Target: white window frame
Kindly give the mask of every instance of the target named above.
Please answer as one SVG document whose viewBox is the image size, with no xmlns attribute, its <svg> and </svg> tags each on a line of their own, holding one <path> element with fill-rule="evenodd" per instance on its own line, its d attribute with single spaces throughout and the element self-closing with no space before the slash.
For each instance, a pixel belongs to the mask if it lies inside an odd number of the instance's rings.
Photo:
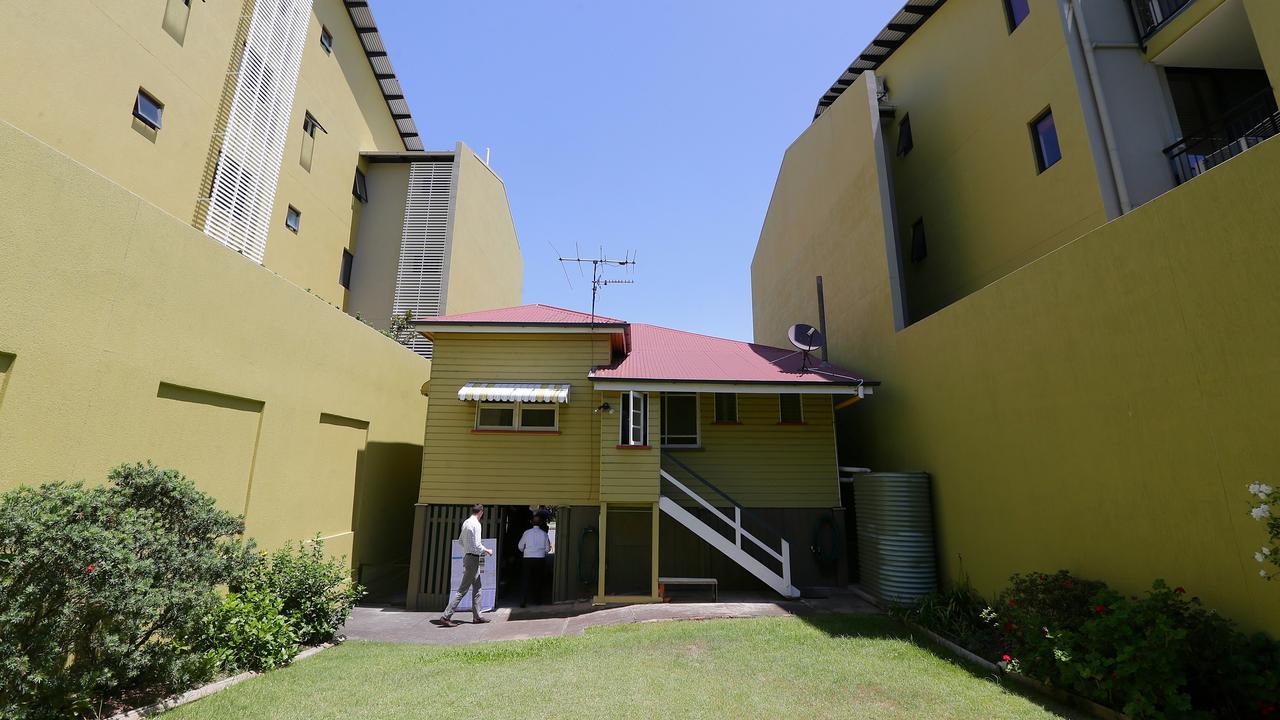
<svg viewBox="0 0 1280 720">
<path fill-rule="evenodd" d="M 713 421 L 717 423 L 728 424 L 740 424 L 740 418 L 738 398 L 738 393 L 731 393 L 717 392 L 713 394 Z M 731 419 L 723 419 L 719 417 L 719 400 L 720 396 L 728 396 L 732 398 L 733 416 Z"/>
<path fill-rule="evenodd" d="M 778 420 L 779 424 L 801 424 L 805 422 L 804 415 L 804 395 L 797 393 L 778 393 Z M 783 417 L 782 410 L 783 412 L 782 404 L 784 397 L 795 397 L 799 399 L 800 420 L 787 420 Z"/>
<path fill-rule="evenodd" d="M 486 402 L 482 401 L 476 403 L 474 430 L 496 430 L 531 433 L 542 432 L 559 432 L 559 403 L 492 402 Z M 522 411 L 525 405 L 532 405 L 536 409 L 549 409 L 555 412 L 555 421 L 553 426 L 535 426 L 526 428 L 522 426 L 521 421 Z M 482 425 L 480 419 L 481 409 L 509 409 L 513 411 L 512 425 Z"/>
<path fill-rule="evenodd" d="M 660 446 L 666 448 L 701 448 L 701 428 L 700 393 L 694 392 L 671 392 L 662 394 L 661 410 L 662 414 L 661 418 L 664 422 L 667 418 L 665 401 L 667 397 L 682 396 L 690 396 L 694 397 L 695 431 L 694 442 L 690 444 L 685 443 L 675 444 L 666 442 L 667 435 L 663 431 L 662 423 L 660 423 L 659 434 Z"/>
<path fill-rule="evenodd" d="M 643 447 L 648 445 L 648 394 L 637 391 L 623 391 L 620 395 L 620 410 L 625 410 L 619 420 L 620 429 L 619 438 L 619 445 L 634 447 Z M 623 399 L 627 401 L 624 406 Z"/>
</svg>

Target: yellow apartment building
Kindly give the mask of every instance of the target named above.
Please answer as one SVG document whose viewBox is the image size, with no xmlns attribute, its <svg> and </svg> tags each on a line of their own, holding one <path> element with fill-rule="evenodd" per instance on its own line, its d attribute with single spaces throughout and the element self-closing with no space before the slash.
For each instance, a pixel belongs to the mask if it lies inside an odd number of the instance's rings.
<svg viewBox="0 0 1280 720">
<path fill-rule="evenodd" d="M 1275 474 L 1280 398 L 1280 296 L 1272 279 L 1280 269 L 1274 229 L 1279 222 L 1280 143 L 1275 79 L 1280 77 L 1280 6 L 1269 0 L 909 0 L 820 99 L 812 124 L 786 151 L 751 266 L 756 341 L 775 344 L 790 323 L 819 321 L 814 277 L 822 276 L 831 361 L 859 368 L 885 382 L 875 401 L 838 412 L 841 465 L 931 472 L 942 575 L 993 593 L 1014 572 L 1068 568 L 1138 593 L 1157 577 L 1182 584 L 1243 625 L 1280 631 L 1280 605 L 1251 558 L 1265 534 L 1247 515 L 1245 484 Z"/>
<path fill-rule="evenodd" d="M 102 478 L 113 464 L 147 458 L 182 471 L 248 521 L 248 531 L 267 547 L 320 533 L 335 552 L 351 555 L 368 583 L 406 564 L 426 408 L 421 389 L 430 376 L 429 346 L 406 348 L 382 335 L 394 313 L 422 317 L 519 302 L 523 268 L 502 180 L 464 144 L 446 152 L 426 152 L 367 2 L 352 0 L 235 0 L 231 2 L 145 0 L 125 3 L 9 3 L 0 33 L 4 60 L 0 65 L 0 154 L 6 198 L 0 216 L 0 251 L 7 280 L 0 285 L 0 489 L 46 481 Z"/>
</svg>

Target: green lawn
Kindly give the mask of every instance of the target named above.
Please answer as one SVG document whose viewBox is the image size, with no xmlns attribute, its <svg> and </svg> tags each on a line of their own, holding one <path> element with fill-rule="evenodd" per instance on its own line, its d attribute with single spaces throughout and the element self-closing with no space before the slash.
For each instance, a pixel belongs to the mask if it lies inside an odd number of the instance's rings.
<svg viewBox="0 0 1280 720">
<path fill-rule="evenodd" d="M 351 642 L 166 714 L 171 720 L 289 718 L 534 718 L 746 718 L 771 717 L 822 718 L 1051 718 L 1059 716 L 911 642 L 893 619 L 873 616 L 833 616 L 822 619 L 773 618 L 652 623 L 591 629 L 585 636 L 450 647 Z"/>
</svg>

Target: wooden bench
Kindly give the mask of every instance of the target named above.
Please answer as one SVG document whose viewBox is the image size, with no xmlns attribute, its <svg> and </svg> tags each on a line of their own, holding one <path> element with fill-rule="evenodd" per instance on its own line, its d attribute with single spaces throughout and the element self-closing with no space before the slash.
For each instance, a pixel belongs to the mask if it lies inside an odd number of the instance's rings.
<svg viewBox="0 0 1280 720">
<path fill-rule="evenodd" d="M 714 578 L 661 577 L 658 577 L 658 588 L 659 596 L 666 598 L 667 596 L 666 590 L 668 586 L 686 586 L 709 587 L 713 594 L 713 602 L 718 602 L 718 580 Z"/>
</svg>

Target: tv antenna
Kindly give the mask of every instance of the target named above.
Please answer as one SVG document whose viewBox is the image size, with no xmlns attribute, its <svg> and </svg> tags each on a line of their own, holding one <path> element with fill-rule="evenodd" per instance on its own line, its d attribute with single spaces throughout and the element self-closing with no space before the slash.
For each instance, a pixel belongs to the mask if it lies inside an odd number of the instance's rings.
<svg viewBox="0 0 1280 720">
<path fill-rule="evenodd" d="M 563 268 L 565 263 L 576 263 L 581 271 L 585 264 L 590 263 L 592 268 L 592 280 L 591 324 L 595 323 L 597 296 L 600 289 L 608 285 L 625 284 L 632 284 L 636 281 L 629 279 L 618 279 L 602 277 L 602 272 L 609 267 L 624 267 L 629 269 L 636 265 L 636 256 L 633 250 L 620 259 L 605 257 L 602 247 L 598 257 L 583 257 L 579 254 L 575 257 L 557 257 Z"/>
</svg>

